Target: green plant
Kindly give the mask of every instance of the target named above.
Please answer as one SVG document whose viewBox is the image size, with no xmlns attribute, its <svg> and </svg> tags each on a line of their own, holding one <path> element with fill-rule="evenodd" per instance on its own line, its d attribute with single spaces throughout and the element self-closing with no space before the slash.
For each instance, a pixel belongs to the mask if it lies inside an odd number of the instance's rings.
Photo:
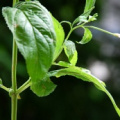
<svg viewBox="0 0 120 120">
<path fill-rule="evenodd" d="M 90 14 L 94 8 L 95 0 L 86 0 L 85 8 L 83 14 L 76 18 L 72 23 L 68 21 L 63 21 L 60 23 L 56 20 L 48 10 L 37 1 L 31 1 L 27 0 L 24 2 L 20 2 L 17 0 L 13 0 L 13 7 L 7 7 L 3 8 L 2 12 L 7 24 L 13 35 L 13 42 L 12 65 L 12 87 L 8 88 L 2 84 L 2 80 L 0 80 L 0 87 L 7 91 L 11 98 L 11 120 L 17 120 L 17 99 L 19 99 L 21 93 L 29 87 L 37 96 L 41 97 L 46 96 L 53 92 L 56 86 L 49 78 L 53 76 L 58 77 L 66 75 L 70 75 L 78 78 L 84 81 L 91 82 L 100 90 L 106 93 L 110 99 L 117 113 L 120 118 L 120 110 L 117 106 L 113 98 L 110 94 L 105 87 L 105 83 L 95 77 L 91 74 L 89 70 L 76 66 L 77 60 L 77 52 L 74 41 L 69 40 L 71 33 L 78 28 L 83 28 L 85 32 L 83 37 L 81 41 L 76 43 L 81 44 L 85 44 L 89 42 L 92 38 L 92 34 L 89 28 L 93 28 L 114 36 L 120 37 L 120 34 L 112 33 L 94 26 L 87 26 L 86 24 L 92 21 L 95 21 L 98 15 L 94 14 L 92 17 Z M 19 50 L 25 59 L 28 73 L 30 77 L 21 87 L 17 88 L 16 70 L 17 62 L 17 49 Z M 60 61 L 56 63 L 55 61 L 63 50 L 68 58 L 69 62 Z M 65 39 L 64 31 L 61 25 L 62 23 L 66 23 L 70 25 L 70 30 Z M 62 67 L 61 69 L 49 71 L 52 65 L 56 65 Z"/>
</svg>

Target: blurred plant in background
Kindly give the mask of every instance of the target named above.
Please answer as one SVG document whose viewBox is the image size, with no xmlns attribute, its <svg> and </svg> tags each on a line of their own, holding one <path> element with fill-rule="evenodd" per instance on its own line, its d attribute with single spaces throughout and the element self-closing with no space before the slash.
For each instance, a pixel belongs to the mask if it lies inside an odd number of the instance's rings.
<svg viewBox="0 0 120 120">
<path fill-rule="evenodd" d="M 53 80 L 58 86 L 55 92 L 49 96 L 42 98 L 38 98 L 33 94 L 30 93 L 30 91 L 27 91 L 21 95 L 21 100 L 19 100 L 19 113 L 18 120 L 22 120 L 29 119 L 29 120 L 38 119 L 37 116 L 42 120 L 63 120 L 67 119 L 72 120 L 80 120 L 78 119 L 87 120 L 103 120 L 107 119 L 112 120 L 117 120 L 118 118 L 110 102 L 105 94 L 100 91 L 96 90 L 96 89 L 93 85 L 89 83 L 85 83 L 72 77 L 65 76 L 62 80 L 63 76 L 56 81 L 54 77 Z M 97 31 L 93 31 L 94 36 L 94 40 L 89 43 L 90 44 L 76 46 L 79 52 L 80 57 L 78 62 L 78 66 L 90 68 L 94 75 L 96 71 L 97 76 L 107 81 L 108 88 L 114 97 L 119 107 L 120 105 L 120 62 L 120 41 L 114 37 L 114 38 L 103 33 Z M 11 61 L 12 36 L 5 23 L 1 13 L 2 6 L 11 6 L 11 1 L 3 0 L 5 1 L 1 1 L 0 8 L 0 76 L 4 79 L 4 83 L 6 86 L 10 86 L 10 82 L 9 77 L 10 79 Z M 120 0 L 97 0 L 96 4 L 96 10 L 99 13 L 98 22 L 94 23 L 98 26 L 111 31 L 112 32 L 116 33 L 120 32 L 119 24 L 120 24 L 119 14 L 120 4 Z M 48 8 L 55 17 L 60 21 L 64 19 L 66 20 L 73 21 L 82 11 L 84 7 L 85 1 L 81 0 L 73 0 L 69 1 L 59 0 L 54 0 L 46 1 L 40 0 L 41 3 Z M 4 120 L 8 119 L 7 113 L 9 115 L 10 108 L 6 109 L 9 104 L 9 98 L 4 94 L 2 90 L 0 92 L 1 97 L 0 98 L 0 107 L 2 108 L 2 112 L 0 108 L 0 117 Z M 28 76 L 26 72 L 26 69 L 23 57 L 19 53 L 18 74 L 18 81 L 19 81 L 18 85 L 21 85 Z M 71 37 L 72 39 L 76 40 L 80 40 L 81 35 L 84 32 L 80 30 L 76 30 Z M 69 30 L 68 26 L 64 25 L 66 32 Z M 60 59 L 65 57 L 63 53 Z M 99 76 L 98 72 L 101 73 L 103 74 Z M 21 107 L 26 106 L 24 109 Z"/>
</svg>

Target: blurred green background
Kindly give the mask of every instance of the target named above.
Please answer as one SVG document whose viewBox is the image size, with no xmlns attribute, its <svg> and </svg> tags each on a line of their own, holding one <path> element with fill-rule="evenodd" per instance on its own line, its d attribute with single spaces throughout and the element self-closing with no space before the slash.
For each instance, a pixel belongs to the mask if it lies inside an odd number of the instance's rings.
<svg viewBox="0 0 120 120">
<path fill-rule="evenodd" d="M 57 79 L 52 77 L 53 82 L 57 84 L 58 86 L 54 92 L 47 97 L 39 98 L 28 89 L 21 94 L 21 100 L 18 101 L 18 120 L 119 120 L 118 116 L 115 111 L 110 101 L 106 95 L 102 92 L 97 90 L 91 83 L 84 82 L 80 80 L 69 76 L 65 76 L 67 77 L 62 77 Z M 105 81 L 107 85 L 107 89 L 111 92 L 118 106 L 120 107 L 120 39 L 107 35 L 98 31 L 92 30 L 93 35 L 93 39 L 90 43 L 83 45 L 77 45 L 77 49 L 79 52 L 79 59 L 77 65 L 83 67 L 90 69 L 94 75 Z M 7 26 L 2 16 L 2 7 L 7 6 L 12 6 L 12 0 L 4 0 L 0 2 L 0 76 L 3 80 L 4 85 L 11 87 L 11 64 L 12 42 L 12 35 Z M 98 20 L 90 24 L 93 25 L 98 26 L 116 33 L 120 32 L 120 0 L 97 0 L 95 9 L 92 13 L 96 12 L 99 13 Z M 75 18 L 81 14 L 84 8 L 85 0 L 40 0 L 40 1 L 53 15 L 56 18 L 60 21 L 67 20 L 72 22 Z M 10 98 L 7 93 L 0 88 L 0 120 L 10 120 Z M 24 60 L 20 53 L 18 53 L 18 72 L 17 70 L 18 76 L 17 75 L 18 83 L 18 87 L 28 79 L 28 74 L 27 74 Z M 78 41 L 80 40 L 83 33 L 82 29 L 77 29 L 79 30 L 74 31 L 70 38 L 71 40 Z M 69 30 L 69 26 L 64 24 L 63 26 L 65 30 L 66 34 Z M 65 57 L 63 53 L 59 59 L 63 60 Z"/>
</svg>

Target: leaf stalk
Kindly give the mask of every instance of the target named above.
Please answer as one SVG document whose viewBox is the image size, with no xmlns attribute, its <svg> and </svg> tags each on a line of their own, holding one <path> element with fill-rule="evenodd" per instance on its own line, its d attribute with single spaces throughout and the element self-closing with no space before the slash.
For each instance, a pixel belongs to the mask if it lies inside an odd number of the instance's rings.
<svg viewBox="0 0 120 120">
<path fill-rule="evenodd" d="M 17 89 L 16 93 L 19 94 L 25 90 L 29 87 L 30 87 L 31 82 L 30 84 L 30 82 L 31 78 L 29 78 L 24 84 Z"/>
<path fill-rule="evenodd" d="M 0 85 L 0 88 L 4 89 L 5 91 L 9 92 L 9 90 L 10 88 L 5 87 L 7 86 L 1 85 Z"/>
<path fill-rule="evenodd" d="M 95 29 L 99 31 L 103 32 L 116 37 L 120 38 L 120 34 L 116 33 L 113 33 L 103 29 L 93 26 L 83 26 L 85 27 Z"/>
</svg>

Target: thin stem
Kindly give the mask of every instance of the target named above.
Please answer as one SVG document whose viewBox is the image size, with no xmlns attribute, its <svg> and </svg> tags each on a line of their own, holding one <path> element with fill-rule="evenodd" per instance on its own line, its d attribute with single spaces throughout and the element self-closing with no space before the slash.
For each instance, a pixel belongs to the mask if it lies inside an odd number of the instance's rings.
<svg viewBox="0 0 120 120">
<path fill-rule="evenodd" d="M 1 85 L 0 84 L 0 88 L 4 89 L 5 91 L 9 92 L 10 88 L 5 87 L 7 86 Z"/>
<path fill-rule="evenodd" d="M 84 26 L 86 24 L 87 24 L 87 22 L 79 25 L 78 25 L 73 28 L 73 31 Z"/>
<path fill-rule="evenodd" d="M 12 88 L 14 91 L 15 92 L 16 92 L 17 86 L 16 78 L 16 74 L 17 60 L 17 46 L 15 40 L 13 38 L 13 47 L 12 60 Z"/>
<path fill-rule="evenodd" d="M 73 31 L 73 29 L 71 29 L 68 34 L 66 38 L 65 39 L 65 40 L 69 40 L 68 39 Z"/>
<path fill-rule="evenodd" d="M 12 106 L 11 111 L 11 120 L 17 120 L 17 96 L 16 92 L 17 88 L 16 73 L 17 61 L 17 46 L 15 41 L 13 38 L 13 46 L 12 61 L 12 86 L 13 94 L 11 96 L 11 108 Z"/>
<path fill-rule="evenodd" d="M 73 31 L 76 29 L 84 26 L 84 24 L 87 24 L 85 23 L 82 24 L 74 27 L 71 27 L 71 29 L 68 34 L 65 40 L 69 40 L 68 39 Z"/>
<path fill-rule="evenodd" d="M 29 78 L 19 89 L 18 87 L 17 94 L 19 94 L 25 90 L 30 86 L 30 82 L 31 78 Z"/>
<path fill-rule="evenodd" d="M 16 92 L 17 86 L 16 77 L 16 73 L 17 59 L 17 46 L 15 41 L 13 38 L 13 44 L 12 59 L 12 86 L 13 94 L 11 96 L 11 120 L 17 120 L 17 96 Z M 13 0 L 13 7 L 16 3 L 17 2 L 20 0 Z"/>
<path fill-rule="evenodd" d="M 67 23 L 70 27 L 70 29 L 72 29 L 72 25 L 71 22 L 67 21 L 61 21 L 60 24 Z"/>
<path fill-rule="evenodd" d="M 65 37 L 65 41 L 68 40 L 72 32 L 76 29 L 80 27 L 82 27 L 82 25 L 78 25 L 80 26 L 77 26 L 73 28 L 71 27 L 73 26 L 70 26 L 70 30 L 66 38 Z M 63 44 L 61 49 L 58 55 L 54 60 L 55 61 L 58 57 L 62 51 L 64 47 L 64 44 Z"/>
<path fill-rule="evenodd" d="M 85 26 L 83 27 L 92 28 L 98 30 L 105 33 L 109 34 L 113 36 L 116 36 L 116 34 L 103 29 L 93 26 Z"/>
<path fill-rule="evenodd" d="M 56 57 L 53 61 L 55 61 L 61 53 L 64 47 L 64 43 L 61 47 L 61 48 L 58 55 Z M 71 28 L 66 38 L 65 37 L 65 41 L 68 40 L 68 39 L 70 36 L 73 30 L 71 29 L 73 28 Z"/>
</svg>

